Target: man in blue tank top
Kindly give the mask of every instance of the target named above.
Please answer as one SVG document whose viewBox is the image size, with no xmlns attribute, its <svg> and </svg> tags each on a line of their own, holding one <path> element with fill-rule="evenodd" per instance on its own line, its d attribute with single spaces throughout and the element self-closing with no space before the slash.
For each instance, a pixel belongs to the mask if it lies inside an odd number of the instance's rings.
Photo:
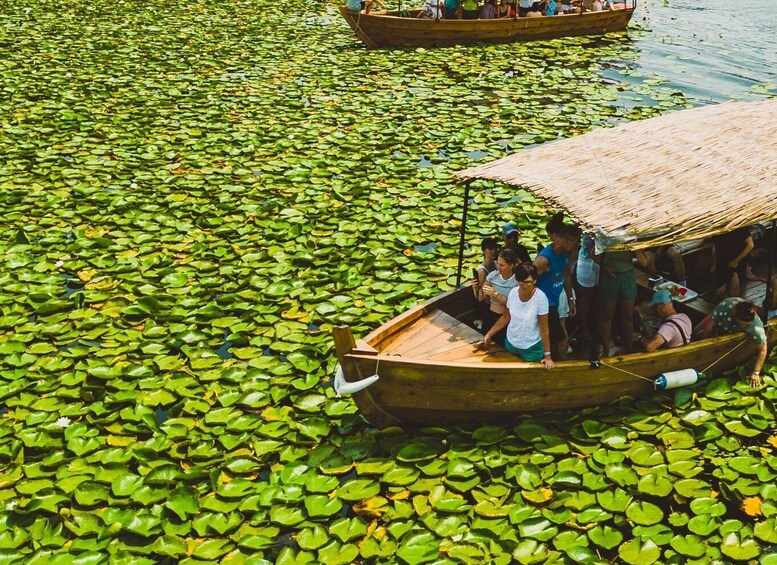
<svg viewBox="0 0 777 565">
<path fill-rule="evenodd" d="M 579 243 L 580 235 L 579 229 L 573 226 L 564 225 L 559 231 L 553 242 L 542 249 L 538 254 L 534 261 L 539 274 L 536 285 L 547 297 L 549 305 L 549 314 L 548 319 L 549 325 L 552 360 L 566 360 L 567 350 L 567 336 L 561 323 L 558 313 L 559 299 L 561 292 L 566 292 L 569 304 L 569 316 L 573 317 L 577 311 L 572 293 L 572 283 L 571 274 L 567 268 L 571 254 L 576 250 Z"/>
</svg>

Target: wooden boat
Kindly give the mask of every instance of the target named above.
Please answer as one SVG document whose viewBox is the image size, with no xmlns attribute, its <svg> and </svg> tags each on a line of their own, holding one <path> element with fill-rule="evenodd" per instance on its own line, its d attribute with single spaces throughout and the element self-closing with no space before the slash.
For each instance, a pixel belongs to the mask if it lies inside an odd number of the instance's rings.
<svg viewBox="0 0 777 565">
<path fill-rule="evenodd" d="M 777 195 L 764 179 L 777 178 L 777 100 L 682 110 L 668 115 L 591 132 L 581 136 L 544 145 L 457 174 L 466 180 L 459 261 L 460 277 L 471 180 L 488 179 L 524 187 L 557 207 L 595 236 L 601 251 L 643 248 L 673 240 L 690 241 L 763 221 L 771 221 L 767 282 L 772 279 Z M 334 388 L 351 393 L 359 409 L 370 422 L 380 427 L 402 423 L 434 425 L 462 421 L 501 422 L 516 415 L 605 404 L 624 396 L 637 397 L 655 392 L 654 379 L 662 374 L 689 368 L 710 374 L 753 360 L 757 346 L 743 332 L 706 339 L 676 348 L 604 358 L 592 362 L 581 360 L 559 361 L 550 373 L 537 363 L 525 363 L 497 346 L 482 351 L 475 346 L 482 336 L 472 325 L 475 300 L 467 285 L 407 311 L 356 342 L 347 325 L 332 329 L 340 367 Z M 676 305 L 697 323 L 713 309 L 714 303 L 700 298 Z M 769 343 L 776 336 L 777 318 L 768 323 Z M 634 154 L 634 144 L 639 144 L 642 154 Z M 667 190 L 672 184 L 685 190 Z M 571 156 L 560 163 L 559 154 Z"/>
<path fill-rule="evenodd" d="M 383 427 L 404 422 L 429 425 L 469 421 L 484 422 L 503 422 L 517 415 L 606 404 L 625 396 L 638 397 L 655 392 L 654 378 L 664 373 L 689 368 L 718 371 L 742 364 L 755 356 L 755 343 L 742 332 L 692 343 L 684 347 L 600 359 L 598 368 L 583 360 L 558 362 L 550 373 L 537 363 L 525 363 L 499 346 L 492 346 L 485 350 L 475 347 L 483 335 L 470 325 L 475 304 L 471 289 L 467 287 L 440 296 L 414 308 L 378 328 L 356 343 L 347 325 L 332 330 L 345 379 L 356 382 L 377 373 L 380 379 L 352 396 L 360 411 L 374 426 Z M 776 319 L 770 328 L 770 338 L 775 337 Z"/>
<path fill-rule="evenodd" d="M 399 11 L 377 12 L 352 11 L 341 5 L 340 11 L 350 27 L 368 48 L 408 46 L 445 46 L 476 43 L 504 43 L 550 39 L 570 36 L 597 35 L 625 30 L 634 11 L 634 6 L 622 9 L 547 17 L 529 17 L 485 20 L 443 19 L 419 19 L 417 10 L 409 13 L 409 17 L 400 17 Z"/>
</svg>

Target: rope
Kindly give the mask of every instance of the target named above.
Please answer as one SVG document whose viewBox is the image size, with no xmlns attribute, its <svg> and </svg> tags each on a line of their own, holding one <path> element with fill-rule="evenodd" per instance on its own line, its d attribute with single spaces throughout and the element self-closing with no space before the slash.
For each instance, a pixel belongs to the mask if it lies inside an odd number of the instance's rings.
<svg viewBox="0 0 777 565">
<path fill-rule="evenodd" d="M 730 354 L 742 345 L 748 342 L 749 338 L 742 341 L 720 357 L 707 367 L 700 372 L 705 372 L 709 370 L 713 366 Z"/>
<path fill-rule="evenodd" d="M 708 370 L 727 356 L 733 352 L 738 348 L 749 341 L 749 339 L 744 339 L 739 343 L 727 352 L 714 361 L 700 372 L 701 373 L 707 372 Z M 655 379 L 648 378 L 624 369 L 617 367 L 617 366 L 608 364 L 600 360 L 600 364 L 609 368 L 619 371 L 623 372 L 630 375 L 653 383 Z"/>
<path fill-rule="evenodd" d="M 604 366 L 617 370 L 638 378 L 654 383 L 654 379 L 648 378 L 632 372 L 618 367 L 614 365 L 607 364 L 600 360 L 599 363 Z"/>
</svg>

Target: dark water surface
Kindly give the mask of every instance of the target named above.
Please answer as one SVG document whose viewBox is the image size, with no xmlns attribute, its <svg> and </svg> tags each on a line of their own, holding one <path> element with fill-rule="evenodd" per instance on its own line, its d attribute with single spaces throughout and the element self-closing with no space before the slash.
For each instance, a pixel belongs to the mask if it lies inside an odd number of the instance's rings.
<svg viewBox="0 0 777 565">
<path fill-rule="evenodd" d="M 640 3 L 632 21 L 632 27 L 645 28 L 649 33 L 631 33 L 635 47 L 641 54 L 636 63 L 641 71 L 658 79 L 664 79 L 681 90 L 689 98 L 701 101 L 719 102 L 733 98 L 760 97 L 777 94 L 777 0 L 771 0 L 750 4 L 725 0 L 671 0 L 667 1 L 649 0 Z"/>
</svg>

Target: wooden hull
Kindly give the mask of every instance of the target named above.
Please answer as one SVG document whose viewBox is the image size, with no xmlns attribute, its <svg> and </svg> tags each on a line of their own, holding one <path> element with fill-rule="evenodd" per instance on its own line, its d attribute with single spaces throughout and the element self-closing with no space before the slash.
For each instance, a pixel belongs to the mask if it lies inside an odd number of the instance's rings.
<svg viewBox="0 0 777 565">
<path fill-rule="evenodd" d="M 756 349 L 753 341 L 743 333 L 718 337 L 652 353 L 639 353 L 602 359 L 600 368 L 591 368 L 588 361 L 559 361 L 551 372 L 545 371 L 539 363 L 525 363 L 504 351 L 482 352 L 473 347 L 480 335 L 473 329 L 455 322 L 453 314 L 471 308 L 471 290 L 466 288 L 441 296 L 411 310 L 380 327 L 356 344 L 347 328 L 338 328 L 335 332 L 335 341 L 346 381 L 358 381 L 377 372 L 381 378 L 368 388 L 353 395 L 356 404 L 369 421 L 379 427 L 403 423 L 431 425 L 468 421 L 483 422 L 503 422 L 522 414 L 595 406 L 611 402 L 625 396 L 638 397 L 654 393 L 653 380 L 662 373 L 688 368 L 716 372 L 739 365 L 754 358 Z M 773 323 L 768 330 L 771 338 L 776 327 Z"/>
<path fill-rule="evenodd" d="M 548 17 L 532 17 L 485 20 L 433 20 L 410 17 L 398 17 L 396 12 L 369 14 L 351 11 L 344 7 L 340 7 L 341 13 L 357 36 L 370 48 L 408 46 L 444 46 L 475 43 L 501 43 L 547 39 L 571 36 L 596 35 L 625 30 L 634 11 L 633 8 Z"/>
</svg>

